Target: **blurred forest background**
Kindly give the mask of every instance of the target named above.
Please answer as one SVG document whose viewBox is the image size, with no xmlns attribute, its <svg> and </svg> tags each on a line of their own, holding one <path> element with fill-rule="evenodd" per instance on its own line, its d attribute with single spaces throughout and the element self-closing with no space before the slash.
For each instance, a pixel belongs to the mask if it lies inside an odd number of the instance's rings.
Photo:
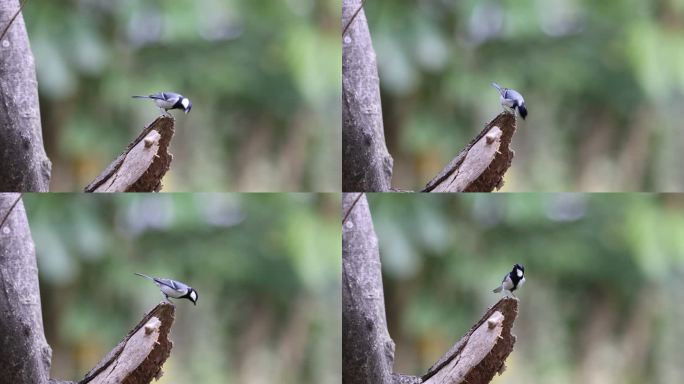
<svg viewBox="0 0 684 384">
<path fill-rule="evenodd" d="M 519 126 L 512 143 L 516 153 L 513 167 L 507 172 L 504 191 L 684 191 L 684 169 L 680 165 L 680 155 L 684 150 L 683 109 L 684 82 L 684 0 L 602 2 L 571 0 L 538 1 L 534 0 L 505 1 L 491 0 L 429 0 L 425 1 L 367 1 L 365 10 L 378 60 L 387 146 L 395 161 L 393 185 L 401 189 L 416 189 L 425 185 L 501 110 L 498 94 L 489 84 L 494 81 L 522 92 L 531 114 Z"/>
<path fill-rule="evenodd" d="M 158 288 L 149 281 L 132 274 L 138 272 L 181 280 L 199 291 L 197 306 L 185 300 L 176 301 L 176 320 L 171 331 L 173 350 L 163 368 L 164 374 L 159 383 L 318 383 L 327 384 L 338 383 L 341 376 L 341 324 L 339 196 L 300 194 L 192 194 L 89 196 L 84 195 L 28 194 L 24 200 L 38 256 L 43 316 L 47 340 L 53 349 L 52 378 L 80 379 L 151 309 L 162 300 Z"/>
<path fill-rule="evenodd" d="M 369 203 L 380 247 L 389 331 L 396 344 L 395 373 L 422 374 L 503 295 L 492 293 L 515 262 L 526 266 L 526 284 L 516 293 L 520 300 L 520 313 L 513 330 L 518 339 L 504 374 L 495 378 L 494 383 L 578 383 L 589 384 L 662 383 L 684 383 L 684 330 L 682 326 L 684 294 L 684 197 L 675 195 L 623 195 L 539 194 L 445 196 L 370 195 Z"/>
<path fill-rule="evenodd" d="M 338 191 L 340 183 L 341 136 L 340 7 L 335 0 L 239 1 L 200 0 L 146 1 L 73 0 L 69 1 L 28 1 L 23 12 L 36 62 L 46 151 L 53 163 L 51 191 L 79 191 L 102 171 L 160 112 L 150 101 L 130 99 L 131 95 L 168 91 L 180 92 L 193 101 L 193 110 L 187 115 L 175 110 L 176 132 L 171 149 L 175 157 L 170 171 L 164 179 L 164 191 Z"/>
</svg>

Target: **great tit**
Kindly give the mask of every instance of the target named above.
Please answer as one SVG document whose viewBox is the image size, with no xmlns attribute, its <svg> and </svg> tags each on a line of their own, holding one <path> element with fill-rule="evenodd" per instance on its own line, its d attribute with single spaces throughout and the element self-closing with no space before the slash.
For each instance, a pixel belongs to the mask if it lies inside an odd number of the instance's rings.
<svg viewBox="0 0 684 384">
<path fill-rule="evenodd" d="M 524 272 L 525 271 L 524 266 L 518 264 L 514 264 L 510 273 L 506 274 L 500 286 L 493 290 L 494 294 L 504 290 L 509 292 L 515 297 L 514 291 L 518 289 L 523 285 L 525 281 Z"/>
<path fill-rule="evenodd" d="M 197 291 L 191 287 L 183 283 L 169 279 L 151 277 L 147 275 L 139 273 L 134 273 L 137 275 L 152 280 L 159 288 L 162 294 L 169 303 L 172 303 L 169 299 L 170 297 L 176 299 L 189 299 L 195 306 L 198 298 Z"/>
<path fill-rule="evenodd" d="M 185 114 L 189 113 L 192 107 L 191 101 L 187 98 L 180 94 L 172 92 L 159 92 L 146 96 L 132 96 L 132 98 L 143 98 L 152 99 L 158 107 L 162 110 L 165 115 L 168 115 L 168 110 L 175 109 L 184 109 Z"/>
</svg>

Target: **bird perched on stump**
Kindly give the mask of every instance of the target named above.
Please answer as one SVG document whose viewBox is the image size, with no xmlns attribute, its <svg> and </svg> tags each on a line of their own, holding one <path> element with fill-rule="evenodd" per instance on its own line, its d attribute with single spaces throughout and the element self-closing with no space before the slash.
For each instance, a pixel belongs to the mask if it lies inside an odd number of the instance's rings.
<svg viewBox="0 0 684 384">
<path fill-rule="evenodd" d="M 152 277 L 141 273 L 134 273 L 137 275 L 152 280 L 159 288 L 162 294 L 169 303 L 173 304 L 168 298 L 183 299 L 189 299 L 195 306 L 198 298 L 197 291 L 191 287 L 181 282 L 175 280 L 169 279 Z"/>
<path fill-rule="evenodd" d="M 503 108 L 507 111 L 509 111 L 514 114 L 516 109 L 521 117 L 525 119 L 528 113 L 525 103 L 524 99 L 520 93 L 512 89 L 504 88 L 500 87 L 497 83 L 492 83 L 492 86 L 496 88 L 500 95 L 500 101 Z"/>
<path fill-rule="evenodd" d="M 512 269 L 504 278 L 500 286 L 493 290 L 494 293 L 497 293 L 503 290 L 507 291 L 515 297 L 514 291 L 518 289 L 523 285 L 525 281 L 524 272 L 525 271 L 524 266 L 519 264 L 515 264 Z"/>
<path fill-rule="evenodd" d="M 176 109 L 180 109 L 184 110 L 185 114 L 189 113 L 192 107 L 191 101 L 187 98 L 180 94 L 172 92 L 160 92 L 145 96 L 132 96 L 132 98 L 143 98 L 152 99 L 158 107 L 162 110 L 164 115 L 169 115 L 167 110 Z"/>
</svg>

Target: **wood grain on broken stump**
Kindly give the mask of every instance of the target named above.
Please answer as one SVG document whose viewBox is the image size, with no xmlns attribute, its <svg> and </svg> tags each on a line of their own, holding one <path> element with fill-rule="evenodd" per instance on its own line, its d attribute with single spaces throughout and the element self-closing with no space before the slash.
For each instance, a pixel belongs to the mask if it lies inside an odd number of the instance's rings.
<svg viewBox="0 0 684 384">
<path fill-rule="evenodd" d="M 158 192 L 162 187 L 162 178 L 169 169 L 173 156 L 167 151 L 174 133 L 174 118 L 167 116 L 160 116 L 145 129 L 98 177 L 85 188 L 85 192 Z"/>
<path fill-rule="evenodd" d="M 510 166 L 515 152 L 509 147 L 516 128 L 516 122 L 515 115 L 503 112 L 487 124 L 485 128 L 432 180 L 426 186 L 421 192 L 490 192 L 503 186 L 503 176 Z"/>
<path fill-rule="evenodd" d="M 460 383 L 477 384 L 489 383 L 496 373 L 502 373 L 505 368 L 505 360 L 512 351 L 517 337 L 510 332 L 518 313 L 518 299 L 505 297 L 491 307 L 473 327 L 446 353 L 434 364 L 422 378 L 424 384 L 456 384 Z"/>
<path fill-rule="evenodd" d="M 146 315 L 115 348 L 110 351 L 78 384 L 120 383 L 129 384 L 149 383 L 154 379 L 158 379 L 162 374 L 161 368 L 170 354 L 172 343 L 168 338 L 169 332 L 174 320 L 175 307 L 171 304 L 162 302 Z"/>
</svg>

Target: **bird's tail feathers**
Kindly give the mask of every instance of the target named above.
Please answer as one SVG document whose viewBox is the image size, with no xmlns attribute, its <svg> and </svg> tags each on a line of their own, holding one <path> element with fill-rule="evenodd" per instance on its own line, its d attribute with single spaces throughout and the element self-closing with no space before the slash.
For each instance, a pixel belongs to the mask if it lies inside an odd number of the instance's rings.
<svg viewBox="0 0 684 384">
<path fill-rule="evenodd" d="M 502 286 L 500 286 L 495 289 L 492 291 L 495 293 L 501 292 L 502 288 Z"/>
<path fill-rule="evenodd" d="M 524 103 L 518 106 L 518 111 L 520 115 L 523 119 L 523 121 L 526 117 L 528 113 L 528 112 Z"/>
<path fill-rule="evenodd" d="M 141 273 L 133 273 L 136 275 L 152 280 L 153 280 L 155 279 L 149 276 Z"/>
<path fill-rule="evenodd" d="M 502 94 L 503 92 L 502 88 L 497 84 L 498 83 L 493 82 L 490 84 L 495 88 L 496 88 L 499 93 Z"/>
<path fill-rule="evenodd" d="M 130 97 L 134 98 L 150 98 L 149 96 L 137 95 L 135 95 Z"/>
</svg>

